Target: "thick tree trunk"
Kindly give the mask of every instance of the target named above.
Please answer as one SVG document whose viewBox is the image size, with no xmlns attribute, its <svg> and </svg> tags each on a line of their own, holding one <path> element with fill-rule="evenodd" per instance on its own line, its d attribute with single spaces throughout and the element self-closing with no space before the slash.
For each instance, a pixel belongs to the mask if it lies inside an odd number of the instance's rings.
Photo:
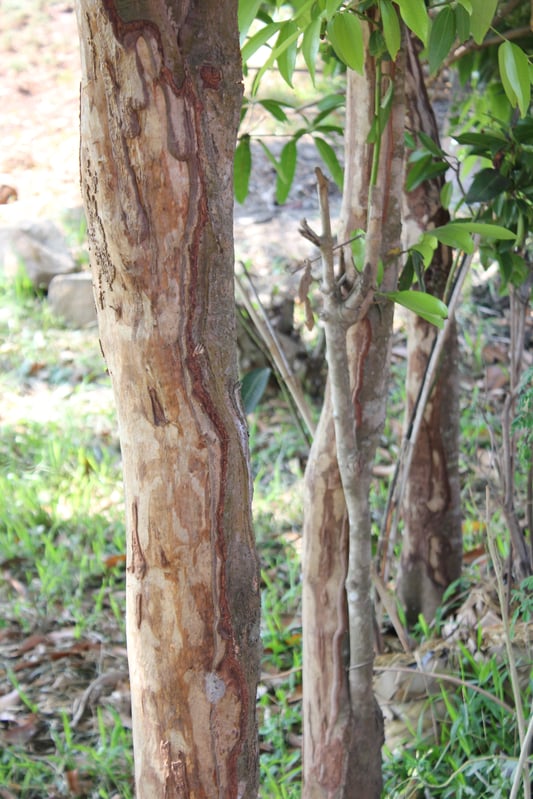
<svg viewBox="0 0 533 799">
<path fill-rule="evenodd" d="M 337 460 L 338 410 L 333 410 L 329 377 L 324 406 L 306 470 L 303 573 L 303 625 L 304 633 L 303 684 L 304 745 L 304 799 L 377 799 L 381 793 L 381 749 L 383 738 L 383 720 L 372 691 L 373 651 L 370 592 L 371 536 L 368 497 L 376 445 L 384 422 L 393 309 L 391 304 L 371 304 L 358 323 L 347 331 L 346 344 L 352 394 L 350 422 L 355 427 L 356 451 L 348 458 L 353 476 L 350 487 L 353 512 L 347 513 Z M 382 289 L 389 290 L 396 286 L 397 267 L 386 254 L 399 247 L 401 217 L 399 200 L 403 178 L 403 74 L 400 68 L 395 75 L 395 101 L 387 131 L 383 134 L 381 166 L 377 182 L 378 197 L 367 212 L 372 150 L 366 140 L 372 120 L 375 75 L 369 58 L 365 79 L 349 71 L 347 101 L 345 194 L 338 240 L 346 240 L 355 228 L 367 228 L 367 259 L 375 268 L 380 257 L 388 264 Z M 353 279 L 348 247 L 343 261 Z M 369 285 L 368 296 L 371 302 L 375 285 Z"/>
<path fill-rule="evenodd" d="M 255 702 L 259 654 L 259 597 L 258 566 L 252 537 L 247 438 L 238 389 L 233 293 L 232 168 L 241 97 L 240 63 L 235 0 L 198 3 L 173 0 L 78 0 L 83 78 L 81 97 L 81 168 L 101 343 L 113 384 L 118 412 L 127 512 L 127 631 L 132 703 L 137 798 L 256 799 L 258 782 Z"/>
<path fill-rule="evenodd" d="M 446 588 L 460 576 L 462 559 L 462 541 L 459 474 L 459 397 L 457 329 L 454 325 L 448 336 L 438 375 L 425 410 L 423 423 L 414 449 L 402 507 L 404 529 L 401 562 L 397 586 L 409 623 L 415 623 L 422 613 L 428 622 L 433 619 Z M 449 222 L 449 213 L 441 206 L 440 193 L 444 179 L 440 176 L 424 183 L 405 197 L 405 226 L 404 245 L 411 245 L 423 231 Z M 412 132 L 422 131 L 439 144 L 439 132 L 412 37 L 409 36 L 406 103 Z M 407 416 L 412 414 L 436 334 L 436 327 L 411 313 L 408 321 Z M 439 298 L 443 297 L 453 258 L 452 250 L 440 244 L 425 275 L 426 290 Z"/>
</svg>

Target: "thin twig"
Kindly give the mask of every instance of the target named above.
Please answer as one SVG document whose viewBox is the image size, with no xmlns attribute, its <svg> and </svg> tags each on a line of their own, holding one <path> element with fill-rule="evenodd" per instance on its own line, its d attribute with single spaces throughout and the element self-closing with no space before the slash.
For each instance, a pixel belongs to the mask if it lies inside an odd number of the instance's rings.
<svg viewBox="0 0 533 799">
<path fill-rule="evenodd" d="M 387 589 L 376 570 L 373 563 L 371 566 L 371 574 L 373 583 L 381 602 L 389 616 L 390 620 L 405 653 L 408 654 L 412 652 L 412 648 L 407 634 L 400 620 L 395 604 L 389 595 Z"/>
<path fill-rule="evenodd" d="M 444 325 L 435 338 L 419 391 L 401 447 L 394 474 L 392 478 L 381 533 L 381 539 L 385 539 L 385 533 L 388 532 L 386 552 L 382 554 L 380 572 L 384 583 L 388 581 L 388 572 L 397 533 L 399 514 L 416 444 L 422 423 L 428 399 L 432 389 L 438 368 L 441 354 L 455 316 L 465 278 L 471 264 L 474 252 L 464 256 L 456 279 L 448 305 L 448 317 Z M 479 237 L 475 236 L 475 251 L 479 242 Z"/>
<path fill-rule="evenodd" d="M 299 412 L 307 427 L 310 435 L 314 437 L 315 427 L 311 412 L 303 394 L 301 386 L 290 366 L 274 329 L 269 320 L 250 275 L 244 264 L 240 262 L 256 302 L 261 312 L 257 312 L 246 291 L 239 275 L 235 275 L 236 283 L 246 309 L 265 343 L 282 379 L 294 400 Z"/>
<path fill-rule="evenodd" d="M 514 775 L 512 787 L 509 799 L 517 799 L 521 780 L 521 773 L 527 774 L 526 762 L 529 756 L 530 749 L 533 739 L 533 702 L 532 704 L 530 714 L 530 719 L 524 740 L 522 744 L 517 766 Z"/>
<path fill-rule="evenodd" d="M 515 657 L 512 647 L 511 632 L 501 564 L 490 522 L 490 500 L 489 487 L 486 486 L 486 527 L 488 548 L 496 578 L 497 590 L 504 633 L 504 638 L 509 666 L 509 671 L 516 713 L 520 744 L 523 748 L 526 735 L 526 728 L 519 681 Z M 524 768 L 524 799 L 531 799 L 531 787 L 527 770 Z"/>
<path fill-rule="evenodd" d="M 489 700 L 500 706 L 508 713 L 513 714 L 515 709 L 488 691 L 479 686 L 454 676 L 439 672 L 424 671 L 408 667 L 394 666 L 378 666 L 374 665 L 374 671 L 382 672 L 386 672 L 390 671 L 408 674 L 412 676 L 416 676 L 421 675 L 430 679 L 448 682 L 457 686 L 466 688 L 482 695 Z"/>
<path fill-rule="evenodd" d="M 502 432 L 502 455 L 498 457 L 500 478 L 503 490 L 503 496 L 500 501 L 509 530 L 514 558 L 512 560 L 517 578 L 521 581 L 530 575 L 529 553 L 527 547 L 516 512 L 514 500 L 515 470 L 515 444 L 514 437 L 511 431 L 511 412 L 518 389 L 511 390 L 505 400 L 501 418 Z"/>
</svg>

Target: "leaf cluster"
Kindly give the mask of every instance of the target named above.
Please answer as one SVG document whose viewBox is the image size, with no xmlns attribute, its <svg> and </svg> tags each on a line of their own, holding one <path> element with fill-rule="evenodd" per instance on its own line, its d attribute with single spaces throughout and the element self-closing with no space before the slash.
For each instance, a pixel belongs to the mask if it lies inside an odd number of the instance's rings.
<svg viewBox="0 0 533 799">
<path fill-rule="evenodd" d="M 342 189 L 343 181 L 343 170 L 332 142 L 334 138 L 342 135 L 343 130 L 336 120 L 335 116 L 339 108 L 344 105 L 344 96 L 333 92 L 325 95 L 316 102 L 301 108 L 287 101 L 271 98 L 248 98 L 244 100 L 241 118 L 241 127 L 245 126 L 248 118 L 252 119 L 257 107 L 268 114 L 289 131 L 295 120 L 299 125 L 293 133 L 287 133 L 287 139 L 278 156 L 262 137 L 257 137 L 257 141 L 276 173 L 275 199 L 279 205 L 283 205 L 286 201 L 293 183 L 296 170 L 298 154 L 297 144 L 303 136 L 310 136 L 320 156 L 338 186 Z M 238 202 L 243 203 L 248 197 L 253 157 L 253 136 L 249 133 L 243 133 L 238 140 L 235 156 L 235 195 Z"/>
<path fill-rule="evenodd" d="M 526 275 L 524 248 L 531 225 L 531 145 L 533 130 L 529 113 L 532 71 L 526 42 L 516 43 L 505 37 L 509 26 L 521 23 L 521 11 L 515 11 L 512 19 L 499 15 L 499 0 L 458 0 L 428 5 L 422 0 L 362 0 L 353 4 L 338 0 L 294 0 L 289 4 L 241 0 L 239 11 L 245 70 L 257 56 L 260 64 L 252 84 L 252 94 L 243 105 L 243 121 L 257 104 L 287 130 L 296 115 L 304 120 L 276 156 L 263 140 L 261 144 L 276 173 L 276 202 L 285 203 L 295 176 L 299 138 L 310 133 L 320 156 L 336 183 L 342 188 L 343 170 L 336 153 L 334 138 L 343 132 L 337 121 L 345 100 L 341 94 L 326 94 L 318 104 L 316 113 L 310 116 L 288 102 L 270 98 L 258 98 L 258 89 L 267 70 L 275 68 L 291 88 L 299 54 L 315 86 L 320 61 L 323 69 L 349 68 L 362 73 L 368 56 L 377 62 L 396 58 L 401 47 L 401 24 L 407 26 L 423 43 L 422 57 L 428 60 L 430 74 L 435 74 L 461 45 L 465 53 L 457 63 L 463 84 L 467 78 L 488 89 L 478 98 L 469 96 L 459 113 L 457 140 L 463 152 L 481 158 L 481 165 L 463 199 L 472 208 L 470 219 L 427 232 L 408 254 L 398 289 L 392 298 L 441 327 L 445 314 L 443 308 L 409 291 L 414 280 L 424 290 L 424 274 L 439 243 L 471 254 L 475 246 L 473 235 L 481 236 L 482 261 L 498 260 L 505 282 L 521 283 Z M 410 192 L 428 180 L 443 177 L 450 168 L 460 171 L 439 145 L 423 132 L 407 133 L 407 145 L 411 150 L 406 188 Z M 247 196 L 252 165 L 251 133 L 243 133 L 237 146 L 235 178 L 236 196 L 241 203 Z M 382 97 L 376 97 L 375 118 L 368 143 L 378 146 L 392 102 L 394 87 L 390 84 Z M 443 186 L 441 200 L 444 207 L 451 205 L 453 186 L 450 181 Z M 522 118 L 508 129 L 509 112 L 514 107 Z M 496 118 L 487 116 L 487 103 L 494 103 Z M 485 40 L 496 32 L 496 44 L 485 48 Z M 484 125 L 479 131 L 474 128 L 483 115 Z M 498 130 L 498 119 L 504 120 Z"/>
<path fill-rule="evenodd" d="M 464 197 L 466 203 L 477 208 L 477 216 L 480 221 L 491 223 L 496 222 L 514 234 L 514 241 L 510 238 L 496 242 L 483 242 L 480 249 L 481 261 L 486 267 L 495 260 L 499 265 L 503 288 L 510 283 L 518 287 L 525 281 L 531 269 L 533 217 L 533 120 L 528 116 L 509 126 L 494 125 L 490 131 L 482 130 L 457 135 L 457 142 L 466 148 L 469 155 L 479 157 L 482 167 L 475 175 Z"/>
</svg>

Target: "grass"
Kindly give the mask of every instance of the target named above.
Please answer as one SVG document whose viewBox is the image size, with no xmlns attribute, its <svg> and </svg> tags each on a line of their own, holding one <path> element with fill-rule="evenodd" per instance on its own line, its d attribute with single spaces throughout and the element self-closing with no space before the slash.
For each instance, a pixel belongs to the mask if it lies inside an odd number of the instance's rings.
<svg viewBox="0 0 533 799">
<path fill-rule="evenodd" d="M 132 765 L 129 711 L 117 707 L 117 697 L 96 704 L 76 727 L 72 727 L 72 704 L 90 683 L 111 668 L 125 668 L 124 635 L 124 529 L 119 446 L 109 380 L 99 350 L 96 331 L 70 331 L 50 314 L 45 297 L 33 291 L 22 270 L 15 282 L 0 284 L 0 388 L 3 397 L 0 448 L 0 536 L 2 540 L 0 598 L 4 610 L 0 623 L 0 695 L 9 696 L 15 689 L 22 701 L 4 711 L 0 733 L 0 785 L 23 799 L 76 796 L 128 798 L 132 796 Z M 262 749 L 262 782 L 265 797 L 288 796 L 299 775 L 300 749 L 286 734 L 299 735 L 301 684 L 301 632 L 298 625 L 300 576 L 298 548 L 301 507 L 290 490 L 301 478 L 301 463 L 305 449 L 286 410 L 280 407 L 273 421 L 280 431 L 275 441 L 259 415 L 251 421 L 251 443 L 254 451 L 256 527 L 261 551 L 264 616 L 264 676 L 259 703 Z M 279 672 L 292 672 L 285 678 L 278 678 Z"/>
<path fill-rule="evenodd" d="M 110 387 L 94 331 L 69 331 L 51 316 L 44 298 L 34 292 L 22 275 L 13 284 L 0 284 L 0 389 L 2 393 L 2 433 L 0 441 L 0 523 L 1 551 L 0 688 L 0 783 L 10 795 L 24 799 L 77 796 L 127 799 L 133 796 L 130 722 L 126 678 L 118 679 L 74 724 L 73 703 L 104 675 L 125 670 L 124 629 L 124 531 L 119 448 Z M 264 655 L 258 701 L 260 733 L 262 799 L 297 799 L 301 788 L 301 621 L 300 537 L 302 513 L 301 483 L 307 450 L 285 407 L 275 398 L 268 398 L 268 416 L 260 409 L 249 419 L 255 490 L 254 511 L 262 577 Z M 495 797 L 508 793 L 519 748 L 515 716 L 487 697 L 469 689 L 468 684 L 479 686 L 507 705 L 512 704 L 506 657 L 482 656 L 485 642 L 481 628 L 474 632 L 477 651 L 458 644 L 453 669 L 463 686 L 440 683 L 438 691 L 427 698 L 425 713 L 434 716 L 433 734 L 429 737 L 417 718 L 412 724 L 411 739 L 398 751 L 385 751 L 385 797 Z M 469 386 L 462 421 L 467 545 L 477 545 L 483 536 L 483 508 L 473 464 L 490 443 L 485 416 L 479 412 L 487 397 Z M 511 595 L 511 619 L 517 636 L 532 615 L 529 583 Z M 381 464 L 386 466 L 397 443 L 398 426 L 389 422 L 382 441 Z M 391 403 L 394 418 L 400 413 L 403 401 L 402 364 L 398 363 Z M 444 633 L 447 618 L 442 613 L 435 628 L 419 625 L 420 643 Z M 377 528 L 386 490 L 385 483 L 377 480 L 373 498 Z M 466 573 L 461 583 L 465 598 L 480 580 L 474 571 Z M 532 696 L 527 677 L 521 690 L 526 714 Z M 502 553 L 507 553 L 502 522 L 495 518 Z"/>
<path fill-rule="evenodd" d="M 464 684 L 462 688 L 452 688 L 441 682 L 441 693 L 427 700 L 431 710 L 440 702 L 441 710 L 435 714 L 439 718 L 438 733 L 433 741 L 426 742 L 421 740 L 403 750 L 388 754 L 385 765 L 385 795 L 393 797 L 423 796 L 427 795 L 441 799 L 456 797 L 501 797 L 509 792 L 511 780 L 516 763 L 516 757 L 512 756 L 519 748 L 516 715 L 512 706 L 503 707 L 488 696 L 477 693 L 468 688 L 470 684 L 483 687 L 501 702 L 508 699 L 509 677 L 507 663 L 498 664 L 494 659 L 478 660 L 462 645 L 456 667 Z M 531 687 L 524 690 L 524 700 L 530 699 Z"/>
<path fill-rule="evenodd" d="M 44 297 L 34 292 L 22 275 L 12 284 L 1 285 L 0 340 L 2 407 L 2 433 L 0 443 L 0 537 L 2 542 L 0 596 L 3 612 L 0 624 L 0 691 L 13 700 L 2 708 L 0 784 L 13 795 L 38 799 L 51 796 L 132 797 L 131 735 L 127 725 L 128 715 L 109 703 L 94 707 L 74 729 L 72 725 L 72 702 L 103 672 L 118 665 L 125 668 L 124 639 L 124 566 L 112 560 L 125 549 L 119 449 L 109 381 L 99 352 L 96 333 L 69 331 L 51 316 Z"/>
</svg>

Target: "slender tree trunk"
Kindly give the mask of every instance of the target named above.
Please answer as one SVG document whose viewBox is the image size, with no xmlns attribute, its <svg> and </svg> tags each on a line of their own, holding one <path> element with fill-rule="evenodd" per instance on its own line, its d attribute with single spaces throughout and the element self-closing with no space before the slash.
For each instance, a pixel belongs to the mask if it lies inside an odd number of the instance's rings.
<svg viewBox="0 0 533 799">
<path fill-rule="evenodd" d="M 369 57 L 364 79 L 349 70 L 345 143 L 346 165 L 342 220 L 337 238 L 345 241 L 356 227 L 367 228 L 367 262 L 371 279 L 363 290 L 356 288 L 363 309 L 355 312 L 356 323 L 339 340 L 337 350 L 344 349 L 351 388 L 350 413 L 343 413 L 332 395 L 337 381 L 343 382 L 343 366 L 333 370 L 328 382 L 325 401 L 306 472 L 305 493 L 303 580 L 304 676 L 303 693 L 304 735 L 304 799 L 373 799 L 381 794 L 381 748 L 383 740 L 383 720 L 372 691 L 373 642 L 370 573 L 371 560 L 369 496 L 371 474 L 378 438 L 384 422 L 393 309 L 391 304 L 373 302 L 378 258 L 386 262 L 383 291 L 396 287 L 397 263 L 391 262 L 388 253 L 399 248 L 401 218 L 400 199 L 403 180 L 403 70 L 397 65 L 394 77 L 395 99 L 388 126 L 383 135 L 380 169 L 373 198 L 368 202 L 372 152 L 366 140 L 372 120 L 376 75 Z M 354 452 L 341 454 L 343 443 L 341 429 L 344 421 L 355 438 Z M 348 247 L 343 260 L 350 279 L 354 278 Z M 348 513 L 344 498 L 347 491 L 351 495 Z M 342 467 L 344 490 L 340 482 L 339 463 Z M 327 363 L 337 356 L 330 349 Z"/>
<path fill-rule="evenodd" d="M 404 605 L 408 621 L 413 624 L 422 613 L 428 622 L 433 619 L 446 588 L 460 576 L 462 560 L 462 540 L 459 473 L 459 395 L 457 330 L 454 324 L 448 336 L 438 375 L 425 410 L 423 423 L 414 450 L 402 507 L 404 529 L 400 570 L 397 583 L 399 595 Z M 440 192 L 445 179 L 441 175 L 425 182 L 405 197 L 405 224 L 404 245 L 410 245 L 425 230 L 446 224 L 450 218 L 447 210 L 442 207 Z M 439 145 L 439 133 L 413 39 L 409 35 L 407 71 L 407 104 L 410 127 L 414 133 L 422 130 Z M 408 316 L 408 354 L 406 388 L 408 419 L 413 410 L 436 334 L 435 326 L 412 314 Z M 439 244 L 430 267 L 425 272 L 426 291 L 442 299 L 453 260 L 453 252 L 447 246 Z"/>
<path fill-rule="evenodd" d="M 82 53 L 81 126 L 81 169 L 101 340 L 116 398 L 123 460 L 127 521 L 127 634 L 131 685 L 137 798 L 256 799 L 258 782 L 255 701 L 259 654 L 259 597 L 258 566 L 252 537 L 247 438 L 238 389 L 233 291 L 232 166 L 242 91 L 235 0 L 199 3 L 174 0 L 77 0 Z"/>
</svg>

